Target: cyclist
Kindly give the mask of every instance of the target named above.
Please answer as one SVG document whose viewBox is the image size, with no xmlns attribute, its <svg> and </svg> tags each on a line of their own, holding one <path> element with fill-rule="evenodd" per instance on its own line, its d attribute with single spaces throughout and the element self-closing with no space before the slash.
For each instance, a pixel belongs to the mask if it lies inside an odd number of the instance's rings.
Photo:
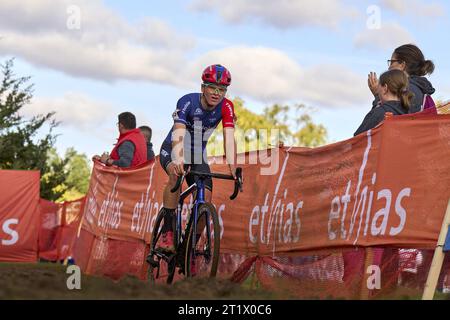
<svg viewBox="0 0 450 320">
<path fill-rule="evenodd" d="M 234 135 L 235 116 L 233 103 L 225 97 L 228 87 L 231 83 L 231 74 L 226 68 L 218 64 L 207 67 L 203 72 L 202 77 L 201 93 L 189 93 L 178 100 L 176 109 L 173 115 L 174 125 L 161 146 L 160 155 L 160 163 L 169 177 L 168 182 L 165 187 L 163 197 L 163 209 L 164 219 L 161 238 L 158 247 L 170 252 L 174 250 L 174 239 L 175 211 L 179 200 L 180 190 L 172 194 L 170 190 L 174 187 L 179 176 L 183 175 L 188 167 L 196 171 L 211 173 L 207 160 L 206 147 L 209 138 L 218 124 L 222 121 L 225 156 L 231 173 L 235 178 L 236 146 Z M 205 201 L 211 202 L 213 185 L 211 177 L 205 181 Z M 195 183 L 194 178 L 187 173 L 186 178 L 188 185 Z M 200 225 L 199 231 L 203 229 Z"/>
</svg>

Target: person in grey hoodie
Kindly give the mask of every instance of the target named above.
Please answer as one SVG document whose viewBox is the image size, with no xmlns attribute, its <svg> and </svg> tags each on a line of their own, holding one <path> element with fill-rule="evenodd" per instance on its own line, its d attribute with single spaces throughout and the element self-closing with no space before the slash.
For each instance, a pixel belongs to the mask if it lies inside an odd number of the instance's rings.
<svg viewBox="0 0 450 320">
<path fill-rule="evenodd" d="M 355 136 L 375 127 L 384 120 L 385 114 L 386 112 L 390 112 L 396 115 L 408 114 L 413 102 L 413 93 L 408 90 L 408 76 L 404 71 L 392 69 L 382 74 L 378 82 L 377 89 L 377 95 L 381 102 L 376 106 L 367 114 L 362 123 L 354 134 Z"/>
<path fill-rule="evenodd" d="M 416 46 L 412 44 L 407 44 L 401 46 L 394 50 L 391 58 L 388 62 L 389 70 L 395 69 L 405 71 L 409 76 L 409 84 L 408 89 L 414 96 L 409 112 L 410 113 L 415 113 L 423 110 L 424 99 L 425 95 L 432 95 L 435 91 L 430 81 L 424 76 L 432 74 L 435 68 L 434 64 L 431 60 L 426 60 L 421 50 Z M 370 72 L 368 79 L 368 85 L 375 97 L 373 103 L 373 108 L 381 102 L 377 92 L 378 81 L 376 73 Z"/>
</svg>

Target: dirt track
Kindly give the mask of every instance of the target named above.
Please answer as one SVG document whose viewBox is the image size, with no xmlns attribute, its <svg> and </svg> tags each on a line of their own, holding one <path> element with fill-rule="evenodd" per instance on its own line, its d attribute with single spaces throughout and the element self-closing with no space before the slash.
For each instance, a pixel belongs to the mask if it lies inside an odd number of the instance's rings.
<svg viewBox="0 0 450 320">
<path fill-rule="evenodd" d="M 5 299 L 158 299 L 162 300 L 171 299 L 198 299 L 202 300 L 213 299 L 277 299 L 273 294 L 259 290 L 250 290 L 224 280 L 194 279 L 179 281 L 171 286 L 165 285 L 153 285 L 131 277 L 126 277 L 117 282 L 104 278 L 82 275 L 81 282 L 81 290 L 68 290 L 66 283 L 70 274 L 66 274 L 66 268 L 60 265 L 43 263 L 35 264 L 10 264 L 0 263 L 0 300 Z"/>
</svg>

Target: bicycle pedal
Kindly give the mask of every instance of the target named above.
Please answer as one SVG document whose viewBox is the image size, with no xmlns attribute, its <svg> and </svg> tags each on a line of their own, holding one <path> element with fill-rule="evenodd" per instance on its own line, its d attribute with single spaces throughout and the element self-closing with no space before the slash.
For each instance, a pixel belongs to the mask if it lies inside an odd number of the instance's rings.
<svg viewBox="0 0 450 320">
<path fill-rule="evenodd" d="M 158 267 L 159 266 L 159 262 L 153 258 L 154 257 L 149 255 L 146 259 L 147 263 L 148 263 L 154 268 Z"/>
</svg>

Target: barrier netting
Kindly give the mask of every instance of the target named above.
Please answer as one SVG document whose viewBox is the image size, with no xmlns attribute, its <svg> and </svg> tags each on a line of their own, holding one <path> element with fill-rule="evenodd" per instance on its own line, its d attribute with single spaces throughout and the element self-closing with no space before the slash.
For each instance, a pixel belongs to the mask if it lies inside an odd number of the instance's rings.
<svg viewBox="0 0 450 320">
<path fill-rule="evenodd" d="M 82 229 L 80 235 L 75 244 L 74 251 L 75 262 L 85 273 L 94 275 L 105 276 L 117 280 L 126 275 L 131 275 L 143 280 L 147 278 L 147 264 L 144 262 L 148 252 L 148 246 L 143 242 L 138 240 L 130 241 L 117 240 L 105 237 L 98 237 L 85 230 Z"/>
<path fill-rule="evenodd" d="M 39 257 L 41 260 L 52 261 L 66 260 L 72 257 L 73 253 L 73 247 L 77 239 L 77 234 L 80 228 L 82 217 L 84 201 L 84 197 L 78 200 L 60 203 L 56 203 L 43 199 L 39 199 L 40 219 L 40 224 L 38 241 L 39 247 Z"/>
<path fill-rule="evenodd" d="M 320 255 L 309 255 L 293 257 L 255 257 L 247 259 L 234 274 L 232 279 L 240 283 L 251 280 L 253 286 L 257 283 L 267 289 L 281 292 L 290 297 L 308 299 L 386 299 L 390 298 L 397 299 L 406 297 L 413 298 L 421 298 L 433 255 L 433 250 L 378 248 L 362 248 Z M 448 257 L 441 273 L 437 290 L 447 292 L 450 288 L 450 261 Z"/>
<path fill-rule="evenodd" d="M 263 257 L 229 253 L 222 253 L 220 257 L 217 277 L 239 283 L 253 289 L 261 288 L 278 293 L 281 297 L 305 299 L 420 299 L 424 289 L 433 256 L 434 250 L 378 248 L 361 248 L 313 255 L 309 253 L 296 256 Z M 96 237 L 83 229 L 74 248 L 76 263 L 88 274 L 104 276 L 117 280 L 126 275 L 134 276 L 142 280 L 147 280 L 148 265 L 144 262 L 150 246 L 141 241 L 127 241 Z M 447 256 L 439 278 L 437 292 L 450 293 L 450 257 Z M 167 275 L 167 265 L 161 261 L 160 276 L 156 282 L 165 283 Z M 176 273 L 173 281 L 180 281 L 184 277 Z M 204 271 L 199 267 L 197 276 L 205 276 Z"/>
</svg>

